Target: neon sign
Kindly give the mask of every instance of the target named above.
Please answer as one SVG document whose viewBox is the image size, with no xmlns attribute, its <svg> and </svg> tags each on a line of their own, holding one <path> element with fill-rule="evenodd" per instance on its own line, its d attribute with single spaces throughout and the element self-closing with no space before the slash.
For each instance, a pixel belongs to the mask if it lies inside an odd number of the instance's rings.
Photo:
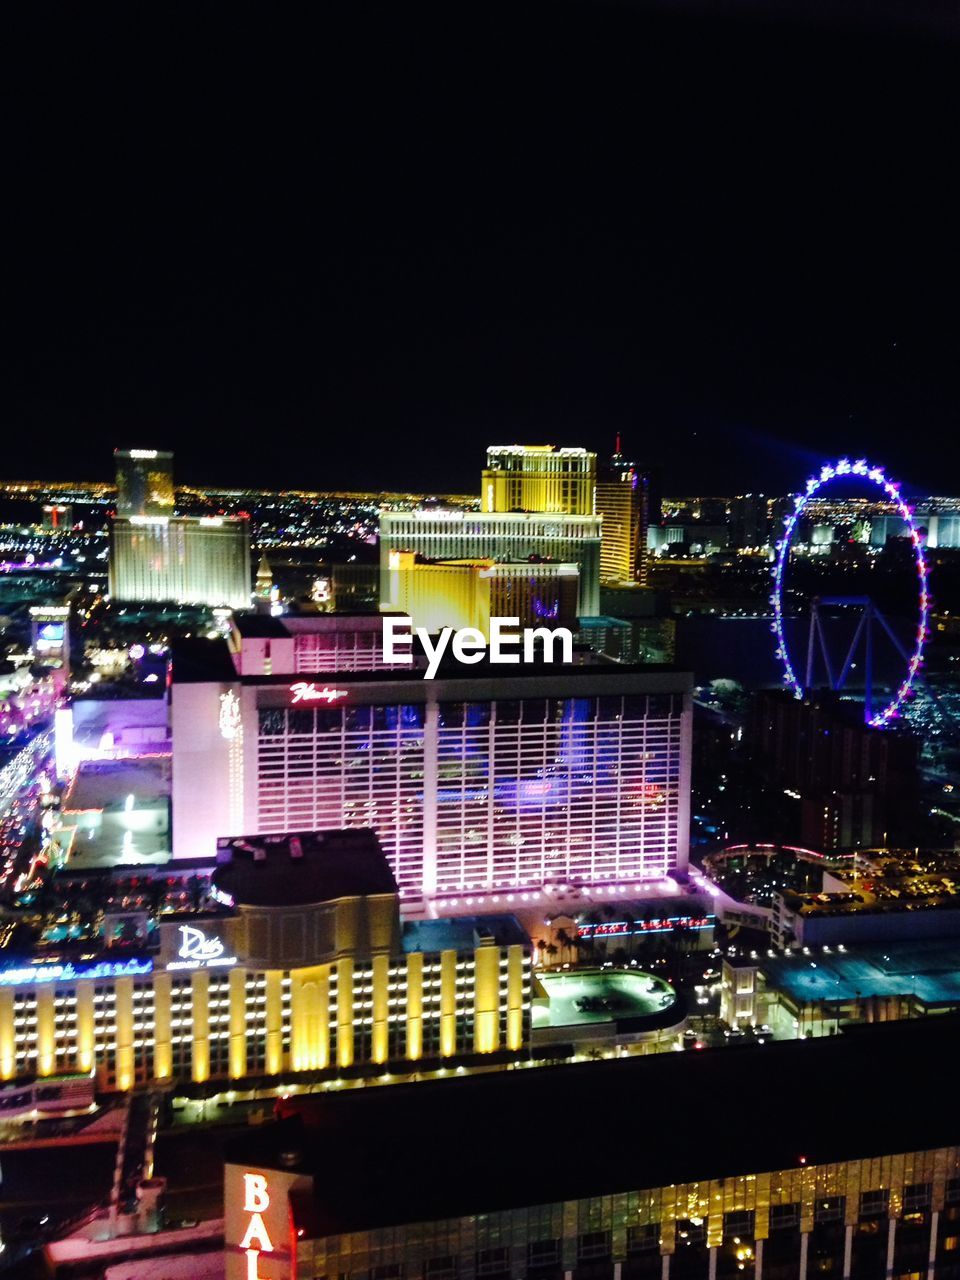
<svg viewBox="0 0 960 1280">
<path fill-rule="evenodd" d="M 243 1208 L 250 1216 L 245 1233 L 239 1244 L 239 1248 L 245 1252 L 247 1263 L 246 1280 L 269 1280 L 259 1272 L 259 1257 L 261 1252 L 270 1253 L 274 1252 L 274 1247 L 262 1215 L 269 1209 L 271 1202 L 266 1177 L 260 1174 L 244 1173 L 244 1197 Z"/>
<path fill-rule="evenodd" d="M 585 938 L 640 934 L 644 933 L 669 931 L 677 927 L 699 930 L 711 927 L 714 922 L 713 916 L 677 916 L 646 920 L 605 922 L 594 924 L 586 923 L 578 926 L 578 936 Z"/>
<path fill-rule="evenodd" d="M 241 714 L 240 703 L 235 693 L 228 691 L 220 696 L 219 727 L 221 735 L 225 740 L 230 741 L 236 738 L 241 728 Z"/>
<path fill-rule="evenodd" d="M 182 940 L 178 954 L 179 959 L 168 964 L 167 969 L 194 969 L 203 967 L 228 966 L 236 963 L 236 956 L 224 956 L 224 943 L 218 938 L 209 938 L 199 929 L 193 926 L 179 925 Z"/>
<path fill-rule="evenodd" d="M 301 681 L 290 685 L 290 691 L 293 703 L 322 701 L 329 705 L 347 696 L 347 690 L 332 688 L 326 685 L 319 689 L 315 682 L 305 682 Z"/>
<path fill-rule="evenodd" d="M 153 960 L 130 959 L 126 961 L 103 961 L 87 964 L 51 964 L 8 969 L 0 972 L 0 986 L 13 986 L 75 980 L 80 978 L 97 979 L 144 975 L 153 971 Z"/>
</svg>

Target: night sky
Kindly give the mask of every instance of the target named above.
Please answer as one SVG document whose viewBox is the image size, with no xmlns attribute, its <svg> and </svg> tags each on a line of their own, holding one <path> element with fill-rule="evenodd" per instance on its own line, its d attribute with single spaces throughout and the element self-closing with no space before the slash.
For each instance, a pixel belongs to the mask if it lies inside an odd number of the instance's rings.
<svg viewBox="0 0 960 1280">
<path fill-rule="evenodd" d="M 867 453 L 916 489 L 960 494 L 960 213 L 957 196 L 960 31 L 947 4 L 735 4 L 525 3 L 373 4 L 36 6 L 5 37 L 3 351 L 0 375 L 4 478 L 108 477 L 114 445 L 172 447 L 186 483 L 478 490 L 485 444 L 519 440 L 609 447 L 618 428 L 631 455 L 660 468 L 667 493 L 785 491 L 828 455 Z"/>
</svg>

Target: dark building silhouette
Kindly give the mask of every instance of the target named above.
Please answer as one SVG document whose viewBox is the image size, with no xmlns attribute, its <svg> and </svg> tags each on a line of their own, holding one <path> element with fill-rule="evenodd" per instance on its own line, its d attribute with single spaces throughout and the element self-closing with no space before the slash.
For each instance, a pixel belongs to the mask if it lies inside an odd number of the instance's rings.
<svg viewBox="0 0 960 1280">
<path fill-rule="evenodd" d="M 883 846 L 908 836 L 916 811 L 918 792 L 918 749 L 916 739 L 904 729 L 875 729 L 864 724 L 860 705 L 841 701 L 837 695 L 825 691 L 813 693 L 801 700 L 779 689 L 758 694 L 751 737 L 754 762 L 760 777 L 773 787 L 798 794 L 799 818 L 793 836 L 809 846 L 826 851 Z"/>
</svg>

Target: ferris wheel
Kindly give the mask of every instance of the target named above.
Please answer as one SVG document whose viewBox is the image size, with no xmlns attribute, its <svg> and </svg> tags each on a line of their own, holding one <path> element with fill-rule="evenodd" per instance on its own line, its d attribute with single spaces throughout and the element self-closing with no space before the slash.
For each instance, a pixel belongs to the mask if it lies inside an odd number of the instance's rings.
<svg viewBox="0 0 960 1280">
<path fill-rule="evenodd" d="M 794 511 L 785 519 L 782 539 L 776 543 L 773 592 L 771 597 L 774 613 L 772 628 L 776 638 L 776 654 L 782 665 L 785 685 L 800 699 L 812 685 L 818 646 L 831 688 L 838 691 L 844 686 L 862 638 L 866 649 L 866 688 L 865 721 L 876 728 L 886 726 L 897 716 L 904 701 L 908 697 L 920 666 L 927 637 L 930 600 L 928 589 L 928 569 L 919 532 L 914 521 L 912 510 L 900 494 L 899 486 L 888 478 L 882 469 L 863 460 L 841 459 L 833 465 L 824 465 L 819 474 L 807 480 L 805 492 L 796 497 Z M 784 578 L 797 525 L 808 504 L 825 486 L 842 477 L 861 477 L 878 488 L 895 508 L 905 527 L 913 551 L 918 587 L 918 614 L 912 646 L 905 646 L 870 599 L 864 596 L 836 596 L 816 598 L 812 600 L 804 682 L 799 679 L 787 642 L 784 621 Z M 875 624 L 881 626 L 904 662 L 904 669 L 893 696 L 880 711 L 874 709 L 872 699 L 872 675 L 873 629 Z M 836 675 L 830 660 L 819 605 L 855 605 L 862 610 L 851 644 Z"/>
</svg>

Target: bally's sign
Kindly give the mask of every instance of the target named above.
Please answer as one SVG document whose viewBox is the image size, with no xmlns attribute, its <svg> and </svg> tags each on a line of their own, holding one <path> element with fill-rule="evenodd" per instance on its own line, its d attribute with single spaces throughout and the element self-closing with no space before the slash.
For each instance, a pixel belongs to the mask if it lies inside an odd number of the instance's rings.
<svg viewBox="0 0 960 1280">
<path fill-rule="evenodd" d="M 218 937 L 209 937 L 200 929 L 194 926 L 180 925 L 181 943 L 176 959 L 167 964 L 167 970 L 190 970 L 202 968 L 230 966 L 236 964 L 238 957 L 224 954 L 225 948 L 223 943 Z"/>
</svg>

